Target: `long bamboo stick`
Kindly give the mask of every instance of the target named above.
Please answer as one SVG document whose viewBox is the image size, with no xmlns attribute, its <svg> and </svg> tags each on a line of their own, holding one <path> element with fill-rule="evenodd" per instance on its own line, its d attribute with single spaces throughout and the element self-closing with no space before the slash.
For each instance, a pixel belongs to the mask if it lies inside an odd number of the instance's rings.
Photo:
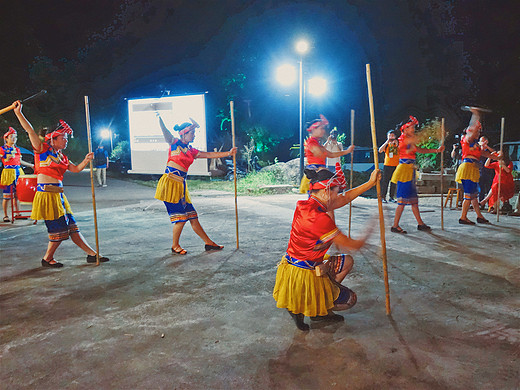
<svg viewBox="0 0 520 390">
<path fill-rule="evenodd" d="M 380 234 L 382 250 L 381 252 L 383 265 L 386 300 L 386 314 L 391 315 L 390 300 L 390 294 L 388 277 L 387 260 L 385 235 L 385 231 L 383 210 L 381 194 L 381 188 L 379 180 L 377 180 L 376 185 L 378 201 L 379 216 Z M 366 73 L 368 92 L 370 112 L 371 122 L 371 128 L 374 159 L 374 169 L 379 169 L 378 154 L 374 110 L 371 78 L 370 71 L 370 64 L 366 64 Z"/>
<path fill-rule="evenodd" d="M 236 162 L 236 153 L 233 157 L 234 182 L 235 209 L 236 225 L 236 248 L 239 249 L 239 229 L 238 214 L 237 191 L 237 185 Z M 234 107 L 234 101 L 230 101 L 230 113 L 231 117 L 232 137 L 232 147 L 235 148 L 235 130 Z"/>
<path fill-rule="evenodd" d="M 444 151 L 442 151 L 440 157 L 440 186 L 441 198 L 440 196 L 441 202 L 441 230 L 444 230 L 444 214 L 443 199 L 444 183 L 444 179 L 443 175 L 444 171 Z M 444 144 L 445 136 L 445 118 L 441 118 L 441 146 L 445 145 Z"/>
<path fill-rule="evenodd" d="M 498 187 L 497 199 L 496 203 L 495 208 L 497 215 L 497 222 L 499 222 L 500 208 L 500 204 L 501 182 L 501 174 L 502 170 L 501 165 L 501 160 L 498 161 L 499 168 Z M 503 153 L 503 141 L 504 135 L 505 119 L 503 116 L 501 119 L 501 126 L 500 147 L 500 151 L 502 155 Z"/>
<path fill-rule="evenodd" d="M 99 239 L 98 230 L 97 215 L 95 195 L 95 191 L 93 171 L 93 162 L 91 159 L 89 163 L 90 169 L 91 186 L 93 209 L 94 221 L 95 229 L 96 251 L 96 266 L 99 266 L 100 262 L 99 261 Z M 88 96 L 84 96 L 85 104 L 86 122 L 88 142 L 88 147 L 89 153 L 92 153 L 92 145 L 91 128 L 90 121 L 89 104 L 89 100 Z"/>
<path fill-rule="evenodd" d="M 351 111 L 351 145 L 354 145 L 354 122 L 355 112 L 352 108 Z M 353 151 L 350 155 L 351 164 L 350 169 L 350 189 L 354 188 L 353 187 L 353 175 L 354 153 Z M 349 219 L 348 234 L 349 238 L 351 237 L 351 233 L 352 207 L 352 200 L 349 204 Z"/>
</svg>

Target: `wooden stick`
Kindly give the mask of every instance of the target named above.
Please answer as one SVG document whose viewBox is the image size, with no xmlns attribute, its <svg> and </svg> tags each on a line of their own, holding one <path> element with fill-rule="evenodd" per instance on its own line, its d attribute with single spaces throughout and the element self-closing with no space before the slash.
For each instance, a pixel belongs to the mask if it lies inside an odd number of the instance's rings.
<svg viewBox="0 0 520 390">
<path fill-rule="evenodd" d="M 95 195 L 95 191 L 93 171 L 93 162 L 91 159 L 89 163 L 90 169 L 91 187 L 93 207 L 94 221 L 95 229 L 96 251 L 96 266 L 99 266 L 99 239 L 98 232 L 97 215 Z M 86 121 L 88 142 L 88 147 L 89 153 L 92 153 L 92 147 L 91 128 L 90 123 L 89 104 L 89 100 L 88 96 L 84 96 L 85 104 Z"/>
<path fill-rule="evenodd" d="M 233 163 L 234 181 L 235 203 L 235 207 L 236 229 L 236 248 L 239 249 L 239 228 L 238 215 L 237 192 L 237 185 L 236 162 L 236 153 L 233 157 Z M 235 148 L 235 131 L 234 108 L 234 101 L 230 101 L 230 113 L 231 117 L 232 137 L 232 147 Z"/>
<path fill-rule="evenodd" d="M 500 204 L 501 182 L 501 174 L 502 170 L 501 165 L 501 160 L 498 161 L 499 165 L 499 167 L 498 174 L 499 172 L 498 183 L 498 189 L 496 205 L 495 209 L 497 213 L 497 222 L 499 222 L 500 208 Z M 501 126 L 500 147 L 500 152 L 503 153 L 503 139 L 504 135 L 505 119 L 503 116 L 501 119 Z"/>
<path fill-rule="evenodd" d="M 382 250 L 381 254 L 382 256 L 386 297 L 386 314 L 391 315 L 390 300 L 390 294 L 388 277 L 387 260 L 385 235 L 385 231 L 383 210 L 381 194 L 381 188 L 379 180 L 377 180 L 376 185 L 378 201 L 380 233 Z M 368 92 L 370 112 L 371 122 L 372 141 L 373 145 L 374 163 L 374 169 L 379 169 L 378 154 L 375 123 L 374 109 L 371 80 L 370 69 L 370 64 L 366 64 L 366 73 Z"/>
<path fill-rule="evenodd" d="M 441 159 L 440 164 L 440 186 L 441 198 L 440 196 L 441 202 L 441 230 L 444 230 L 444 211 L 443 202 L 444 180 L 443 176 L 444 168 L 444 150 L 441 154 L 440 159 Z M 445 118 L 441 118 L 441 146 L 444 145 L 445 135 Z"/>
<path fill-rule="evenodd" d="M 47 91 L 45 90 L 41 90 L 41 91 L 26 98 L 21 100 L 22 103 L 24 103 L 28 101 L 38 97 L 42 95 L 47 93 Z M 14 106 L 16 105 L 12 104 L 11 105 L 6 107 L 2 109 L 0 109 L 0 115 L 12 110 L 16 107 Z"/>
<path fill-rule="evenodd" d="M 354 122 L 355 112 L 352 108 L 351 111 L 351 145 L 354 145 Z M 354 188 L 353 187 L 353 162 L 354 153 L 353 151 L 350 155 L 351 162 L 350 173 L 350 189 Z M 351 228 L 352 206 L 352 200 L 349 204 L 349 220 L 348 233 L 349 239 L 351 236 Z"/>
</svg>

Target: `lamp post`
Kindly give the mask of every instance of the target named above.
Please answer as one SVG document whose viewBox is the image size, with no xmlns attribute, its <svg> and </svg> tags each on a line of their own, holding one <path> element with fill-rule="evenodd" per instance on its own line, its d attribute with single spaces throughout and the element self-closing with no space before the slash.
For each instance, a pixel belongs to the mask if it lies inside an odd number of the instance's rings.
<svg viewBox="0 0 520 390">
<path fill-rule="evenodd" d="M 299 69 L 299 112 L 300 154 L 300 172 L 299 176 L 300 182 L 303 176 L 304 166 L 304 136 L 303 132 L 304 120 L 304 114 L 305 110 L 304 103 L 305 89 L 303 67 L 303 58 L 304 54 L 308 52 L 309 48 L 308 42 L 304 40 L 301 40 L 296 43 L 296 51 L 300 54 Z"/>
</svg>

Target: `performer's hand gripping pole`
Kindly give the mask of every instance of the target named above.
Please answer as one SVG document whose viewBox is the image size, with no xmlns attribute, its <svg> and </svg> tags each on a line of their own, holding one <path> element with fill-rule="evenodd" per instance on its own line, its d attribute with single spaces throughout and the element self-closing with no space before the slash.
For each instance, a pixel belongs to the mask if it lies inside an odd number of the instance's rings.
<svg viewBox="0 0 520 390">
<path fill-rule="evenodd" d="M 383 266 L 386 297 L 386 314 L 391 315 L 390 300 L 390 296 L 388 276 L 386 246 L 385 235 L 385 231 L 383 211 L 380 182 L 379 179 L 376 183 L 377 194 L 378 198 L 379 217 L 381 244 L 381 251 Z M 371 122 L 372 141 L 373 145 L 374 165 L 375 169 L 379 169 L 378 158 L 378 152 L 376 134 L 372 88 L 370 72 L 370 64 L 366 64 L 366 72 L 368 91 L 369 103 Z"/>
<path fill-rule="evenodd" d="M 47 93 L 47 91 L 45 90 L 41 90 L 41 91 L 26 98 L 20 101 L 23 103 L 43 95 Z M 1 115 L 14 109 L 15 108 L 14 104 L 10 104 L 12 105 L 6 107 L 2 109 L 0 109 L 0 115 Z"/>
<path fill-rule="evenodd" d="M 440 190 L 441 196 L 440 194 L 441 204 L 441 230 L 444 230 L 444 211 L 443 202 L 444 184 L 444 180 L 443 176 L 444 170 L 444 151 L 442 151 L 440 157 Z M 445 118 L 441 118 L 441 146 L 445 145 L 444 144 L 445 138 Z"/>
<path fill-rule="evenodd" d="M 99 266 L 99 240 L 98 231 L 97 216 L 95 195 L 95 191 L 93 171 L 93 162 L 91 159 L 89 163 L 90 169 L 91 187 L 93 207 L 94 222 L 95 228 L 96 252 L 96 266 Z M 92 153 L 92 147 L 91 128 L 90 123 L 89 104 L 89 100 L 88 96 L 85 96 L 85 106 L 86 120 L 88 143 L 88 147 L 89 153 Z"/>
<path fill-rule="evenodd" d="M 497 197 L 495 208 L 495 210 L 497 214 L 497 222 L 499 222 L 500 208 L 501 181 L 502 171 L 501 165 L 503 160 L 498 160 L 499 166 L 498 186 L 498 190 Z M 505 119 L 503 116 L 501 119 L 501 126 L 500 147 L 500 152 L 502 156 L 503 154 L 503 141 L 504 135 Z"/>
<path fill-rule="evenodd" d="M 350 169 L 350 190 L 352 190 L 353 186 L 353 174 L 354 154 L 353 150 L 350 156 L 350 160 L 351 164 Z M 351 111 L 351 142 L 350 140 L 351 145 L 354 145 L 354 122 L 355 112 L 352 108 Z M 352 207 L 352 200 L 349 204 L 349 221 L 348 234 L 349 238 L 351 237 L 351 233 Z"/>
<path fill-rule="evenodd" d="M 238 215 L 237 192 L 237 185 L 236 162 L 236 152 L 233 156 L 233 161 L 234 183 L 235 205 L 236 230 L 236 248 L 239 249 L 239 230 Z M 234 149 L 236 145 L 235 140 L 235 130 L 234 107 L 234 101 L 230 101 L 230 113 L 231 117 L 232 137 L 232 146 Z"/>
</svg>

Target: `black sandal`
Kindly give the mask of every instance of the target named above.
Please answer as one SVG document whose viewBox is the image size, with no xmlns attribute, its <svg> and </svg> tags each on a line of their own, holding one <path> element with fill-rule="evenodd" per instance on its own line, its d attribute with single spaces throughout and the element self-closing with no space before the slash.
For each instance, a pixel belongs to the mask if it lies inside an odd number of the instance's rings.
<svg viewBox="0 0 520 390">
<path fill-rule="evenodd" d="M 217 250 L 221 250 L 225 247 L 224 246 L 216 245 L 210 245 L 206 244 L 205 246 L 205 250 L 208 251 Z"/>
<path fill-rule="evenodd" d="M 290 311 L 287 308 L 287 310 L 293 319 L 298 329 L 304 331 L 308 331 L 310 330 L 310 326 L 304 322 L 304 315 L 300 313 L 301 314 L 295 314 Z"/>
<path fill-rule="evenodd" d="M 186 255 L 187 253 L 187 251 L 181 247 L 180 246 L 174 249 L 172 246 L 171 250 L 173 254 L 180 255 Z"/>
<path fill-rule="evenodd" d="M 407 234 L 407 231 L 403 230 L 402 228 L 398 226 L 399 227 L 391 227 L 391 232 L 396 233 L 403 234 Z"/>
<path fill-rule="evenodd" d="M 59 268 L 63 267 L 63 264 L 58 262 L 52 263 L 43 259 L 42 258 L 41 263 L 43 267 L 55 268 Z M 55 259 L 50 260 L 51 261 Z"/>
<path fill-rule="evenodd" d="M 5 223 L 10 222 L 11 222 L 9 218 L 9 217 L 6 216 L 3 218 L 3 222 L 7 222 Z"/>
</svg>

